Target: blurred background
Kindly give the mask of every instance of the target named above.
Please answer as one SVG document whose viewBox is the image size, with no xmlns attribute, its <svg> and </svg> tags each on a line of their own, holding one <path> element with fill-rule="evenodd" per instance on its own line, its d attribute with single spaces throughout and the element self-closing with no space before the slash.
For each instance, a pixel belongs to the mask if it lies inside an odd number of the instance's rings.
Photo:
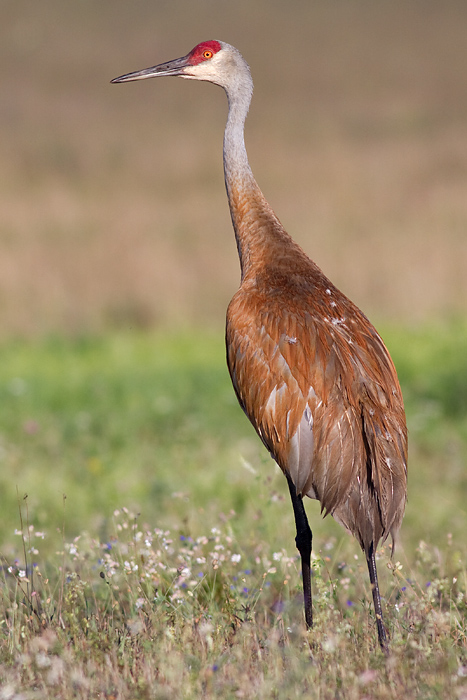
<svg viewBox="0 0 467 700">
<path fill-rule="evenodd" d="M 159 3 L 142 0 L 81 0 L 71 3 L 60 0 L 3 0 L 0 30 L 0 327 L 2 336 L 93 332 L 105 328 L 138 327 L 222 326 L 227 303 L 239 284 L 239 268 L 223 184 L 222 137 L 227 107 L 223 93 L 212 85 L 168 80 L 110 86 L 112 77 L 186 54 L 199 41 L 216 37 L 238 46 L 251 67 L 256 89 L 245 132 L 253 173 L 285 227 L 334 282 L 374 320 L 411 324 L 467 312 L 467 71 L 466 48 L 467 4 L 462 0 L 353 2 L 258 0 L 206 0 Z"/>
<path fill-rule="evenodd" d="M 217 38 L 238 46 L 251 67 L 256 89 L 245 131 L 252 172 L 287 230 L 326 273 L 375 323 L 388 345 L 398 371 L 406 403 L 410 440 L 409 501 L 401 536 L 411 556 L 421 539 L 444 546 L 448 532 L 464 546 L 467 517 L 467 273 L 467 3 L 463 0 L 345 0 L 254 0 L 174 0 L 170 3 L 141 0 L 2 0 L 0 31 L 0 486 L 2 501 L 0 540 L 15 557 L 10 535 L 18 526 L 18 505 L 27 493 L 27 518 L 50 535 L 66 521 L 66 533 L 107 532 L 112 510 L 127 505 L 153 525 L 202 532 L 233 509 L 241 542 L 263 536 L 273 546 L 293 545 L 293 521 L 285 482 L 237 405 L 225 365 L 223 343 L 224 312 L 239 283 L 240 271 L 223 182 L 222 142 L 227 106 L 223 91 L 209 84 L 166 79 L 111 86 L 111 78 L 184 55 L 201 40 Z M 340 542 L 343 531 L 308 505 L 318 543 L 333 532 Z"/>
</svg>

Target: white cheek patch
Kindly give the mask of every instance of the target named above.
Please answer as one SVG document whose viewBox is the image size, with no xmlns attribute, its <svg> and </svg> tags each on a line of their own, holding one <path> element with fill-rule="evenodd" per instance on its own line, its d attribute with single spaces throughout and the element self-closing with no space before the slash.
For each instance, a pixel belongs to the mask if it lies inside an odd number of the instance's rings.
<svg viewBox="0 0 467 700">
<path fill-rule="evenodd" d="M 201 80 L 204 80 L 212 82 L 216 82 L 222 72 L 222 65 L 221 50 L 211 58 L 187 69 L 186 76 Z"/>
</svg>

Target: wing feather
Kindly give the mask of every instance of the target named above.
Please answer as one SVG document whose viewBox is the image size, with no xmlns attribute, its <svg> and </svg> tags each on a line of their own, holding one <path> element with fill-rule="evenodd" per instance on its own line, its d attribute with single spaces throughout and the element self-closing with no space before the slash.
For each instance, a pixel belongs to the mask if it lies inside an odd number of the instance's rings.
<svg viewBox="0 0 467 700">
<path fill-rule="evenodd" d="M 295 305 L 290 298 L 277 299 L 274 313 L 269 312 L 266 296 L 255 287 L 248 294 L 243 286 L 230 303 L 227 319 L 227 360 L 234 387 L 241 405 L 266 446 L 283 471 L 291 477 L 298 493 L 319 499 L 324 514 L 330 513 L 355 535 L 364 549 L 390 533 L 394 535 L 399 527 L 405 505 L 407 452 L 407 439 L 402 398 L 394 367 L 383 343 L 364 315 L 347 300 L 341 302 L 338 291 L 333 288 L 333 305 L 312 314 L 302 302 Z"/>
</svg>

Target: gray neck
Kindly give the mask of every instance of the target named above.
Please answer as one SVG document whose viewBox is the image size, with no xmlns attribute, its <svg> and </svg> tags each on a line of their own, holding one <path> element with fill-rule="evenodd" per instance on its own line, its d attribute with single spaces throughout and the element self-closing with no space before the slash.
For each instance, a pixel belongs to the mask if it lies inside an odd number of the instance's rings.
<svg viewBox="0 0 467 700">
<path fill-rule="evenodd" d="M 232 185 L 237 188 L 243 184 L 248 184 L 249 188 L 255 181 L 248 160 L 244 139 L 244 126 L 252 96 L 253 86 L 251 76 L 245 72 L 241 84 L 237 83 L 231 88 L 226 88 L 229 110 L 224 136 L 223 151 L 224 172 L 227 191 L 230 199 Z"/>
<path fill-rule="evenodd" d="M 258 205 L 264 199 L 250 168 L 244 140 L 244 125 L 251 100 L 253 85 L 249 71 L 241 76 L 243 80 L 232 89 L 226 89 L 229 106 L 228 116 L 224 135 L 223 154 L 225 184 L 227 193 L 233 227 L 235 234 L 241 269 L 241 275 L 242 281 L 250 268 L 252 248 L 256 234 L 256 229 L 254 225 L 255 215 Z"/>
</svg>

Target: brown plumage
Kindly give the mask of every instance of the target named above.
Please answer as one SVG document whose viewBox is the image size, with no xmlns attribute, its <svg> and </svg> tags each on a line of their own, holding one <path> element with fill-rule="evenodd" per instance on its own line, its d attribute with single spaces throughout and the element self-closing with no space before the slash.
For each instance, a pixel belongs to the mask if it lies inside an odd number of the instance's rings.
<svg viewBox="0 0 467 700">
<path fill-rule="evenodd" d="M 311 533 L 303 505 L 303 495 L 319 500 L 324 515 L 329 513 L 356 537 L 366 555 L 375 608 L 379 642 L 383 650 L 387 652 L 386 631 L 383 623 L 374 552 L 380 541 L 395 536 L 401 524 L 406 500 L 407 468 L 407 435 L 402 397 L 394 365 L 379 335 L 363 313 L 327 279 L 318 267 L 288 235 L 267 202 L 252 175 L 243 141 L 243 129 L 253 89 L 249 68 L 237 50 L 224 42 L 210 41 L 198 45 L 185 57 L 115 79 L 115 83 L 168 74 L 213 82 L 225 88 L 230 106 L 224 138 L 224 166 L 226 187 L 241 266 L 241 285 L 228 307 L 226 332 L 227 362 L 237 398 L 262 441 L 287 477 L 297 528 L 296 540 L 302 563 L 306 624 L 312 626 L 310 565 Z"/>
<path fill-rule="evenodd" d="M 253 264 L 229 306 L 227 317 L 227 360 L 233 384 L 240 403 L 266 446 L 285 474 L 291 478 L 298 494 L 318 498 L 325 513 L 330 513 L 353 533 L 366 553 L 382 539 L 397 532 L 403 516 L 406 487 L 406 432 L 402 398 L 394 366 L 382 341 L 371 324 L 353 303 L 334 287 L 314 263 L 298 248 L 284 259 L 277 251 L 274 264 Z"/>
</svg>

